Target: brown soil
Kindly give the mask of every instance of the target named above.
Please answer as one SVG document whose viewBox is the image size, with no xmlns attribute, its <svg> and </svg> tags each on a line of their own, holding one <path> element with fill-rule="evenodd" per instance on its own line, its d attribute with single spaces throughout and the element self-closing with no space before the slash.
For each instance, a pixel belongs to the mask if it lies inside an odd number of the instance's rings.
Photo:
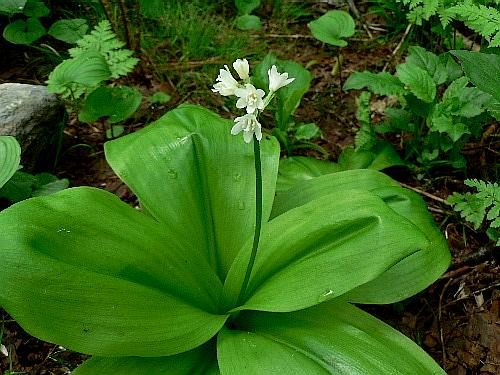
<svg viewBox="0 0 500 375">
<path fill-rule="evenodd" d="M 431 179 L 418 180 L 406 170 L 397 170 L 392 172 L 393 177 L 421 193 L 448 239 L 453 256 L 453 263 L 445 274 L 425 291 L 410 299 L 394 305 L 363 307 L 368 311 L 401 331 L 418 343 L 451 375 L 500 374 L 500 270 L 498 249 L 494 249 L 487 237 L 462 223 L 440 199 L 445 199 L 451 192 L 463 190 L 463 176 L 453 171 L 443 171 Z M 352 144 L 357 127 L 355 98 L 356 92 L 340 92 L 338 77 L 333 77 L 331 73 L 337 51 L 312 39 L 305 23 L 291 24 L 289 36 L 283 37 L 272 24 L 256 36 L 267 40 L 270 50 L 279 57 L 294 60 L 305 65 L 313 61 L 310 70 L 314 77 L 311 88 L 296 113 L 297 121 L 314 122 L 322 129 L 323 139 L 318 142 L 331 153 L 333 161 L 345 146 Z M 55 172 L 59 177 L 70 179 L 72 186 L 89 185 L 109 190 L 128 202 L 135 202 L 135 197 L 117 177 L 106 163 L 103 152 L 104 134 L 103 125 L 98 123 L 88 127 L 72 117 L 66 129 L 61 160 Z M 66 374 L 86 358 L 52 344 L 42 342 L 28 335 L 4 313 L 3 318 L 4 331 L 2 341 L 10 354 L 8 358 L 0 354 L 0 373 L 11 369 L 24 374 Z M 370 39 L 360 27 L 351 44 L 343 50 L 342 76 L 344 80 L 353 71 L 366 70 L 378 71 L 388 63 L 389 69 L 402 59 L 401 55 L 390 56 L 401 36 L 391 40 L 383 40 L 383 32 L 371 30 L 375 39 Z M 166 83 L 156 82 L 145 61 L 141 74 L 133 75 L 133 83 L 146 93 L 161 88 L 173 94 L 174 100 L 153 110 L 144 108 L 135 119 L 127 121 L 127 132 L 133 132 L 183 101 L 172 89 L 176 82 Z M 480 144 L 467 145 L 471 177 L 478 177 L 481 166 L 496 164 L 499 151 L 497 125 Z M 18 63 L 25 60 L 20 52 L 27 53 L 22 49 L 13 49 L 16 65 L 5 64 L 0 70 L 0 83 L 10 81 L 40 83 L 43 79 L 32 78 L 32 69 L 25 69 Z M 220 112 L 220 100 L 206 92 L 200 99 L 190 94 L 188 101 L 202 104 Z"/>
</svg>

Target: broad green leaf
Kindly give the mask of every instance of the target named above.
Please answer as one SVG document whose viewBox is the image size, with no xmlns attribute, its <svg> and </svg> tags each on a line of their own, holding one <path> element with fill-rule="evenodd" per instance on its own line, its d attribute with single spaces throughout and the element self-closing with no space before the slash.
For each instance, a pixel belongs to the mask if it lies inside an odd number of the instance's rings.
<svg viewBox="0 0 500 375">
<path fill-rule="evenodd" d="M 0 190 L 0 197 L 5 198 L 13 203 L 21 201 L 27 199 L 31 197 L 35 186 L 37 181 L 36 177 L 28 173 L 17 171 L 13 175 L 3 186 Z"/>
<path fill-rule="evenodd" d="M 226 317 L 216 314 L 221 284 L 204 259 L 182 247 L 171 229 L 122 202 L 113 194 L 95 188 L 75 188 L 64 190 L 51 196 L 30 199 L 10 207 L 0 213 L 0 225 L 5 232 L 0 239 L 2 254 L 2 271 L 0 275 L 0 304 L 30 334 L 80 352 L 105 356 L 160 356 L 176 354 L 192 349 L 209 340 L 224 324 Z"/>
<path fill-rule="evenodd" d="M 148 101 L 152 104 L 164 104 L 171 100 L 172 97 L 166 93 L 161 91 L 159 91 L 148 97 Z"/>
<path fill-rule="evenodd" d="M 417 46 L 413 46 L 409 48 L 409 54 L 405 62 L 410 65 L 416 66 L 428 72 L 433 79 L 437 86 L 443 83 L 448 79 L 447 75 L 446 65 L 442 64 L 441 63 L 438 56 L 422 47 Z"/>
<path fill-rule="evenodd" d="M 354 288 L 377 278 L 396 263 L 428 246 L 428 239 L 417 227 L 394 211 L 380 198 L 369 191 L 332 189 L 332 192 L 283 213 L 263 226 L 259 247 L 248 287 L 243 297 L 245 302 L 237 310 L 257 310 L 279 312 L 293 311 L 312 306 L 345 293 Z M 238 254 L 225 282 L 224 291 L 227 307 L 236 306 L 236 301 L 251 251 L 250 240 Z M 396 241 L 400 237 L 405 241 Z"/>
<path fill-rule="evenodd" d="M 60 94 L 63 98 L 70 97 L 75 99 L 79 97 L 84 93 L 93 89 L 102 82 L 110 78 L 111 74 L 105 59 L 101 54 L 88 52 L 75 58 L 69 59 L 64 61 L 60 64 L 51 72 L 47 81 L 47 90 L 52 93 Z"/>
<path fill-rule="evenodd" d="M 462 76 L 464 74 L 460 65 L 456 63 L 450 52 L 447 52 L 440 55 L 439 54 L 439 59 L 441 66 L 442 64 L 445 68 L 447 77 L 447 81 L 445 82 L 450 82 L 455 80 Z"/>
<path fill-rule="evenodd" d="M 50 174 L 40 174 L 35 176 L 37 180 L 37 185 L 34 190 L 32 194 L 33 197 L 50 195 L 69 187 L 69 179 L 59 179 L 52 175 L 49 176 L 53 177 L 48 181 L 45 176 Z"/>
<path fill-rule="evenodd" d="M 251 13 L 260 6 L 260 0 L 235 0 L 234 2 L 236 7 L 238 10 L 239 14 L 244 15 L 250 14 Z"/>
<path fill-rule="evenodd" d="M 236 330 L 223 330 L 218 337 L 217 349 L 221 372 L 225 375 L 286 374 L 308 375 L 398 375 L 402 374 L 441 375 L 446 374 L 421 348 L 409 339 L 386 324 L 359 309 L 344 302 L 334 300 L 305 310 L 282 314 L 258 312 L 243 312 L 235 323 Z"/>
<path fill-rule="evenodd" d="M 124 133 L 125 129 L 123 126 L 119 125 L 114 125 L 110 128 L 106 130 L 106 135 L 107 139 L 112 139 L 116 138 L 120 136 Z"/>
<path fill-rule="evenodd" d="M 104 86 L 98 88 L 90 93 L 85 99 L 83 106 L 80 111 L 78 116 L 79 120 L 83 122 L 92 123 L 103 117 L 107 117 L 110 123 L 115 123 L 123 121 L 132 116 L 139 106 L 143 96 L 135 89 L 130 87 L 122 86 L 110 87 Z"/>
<path fill-rule="evenodd" d="M 391 208 L 410 221 L 417 227 L 425 233 L 428 239 L 428 246 L 421 249 L 396 263 L 378 278 L 370 282 L 348 292 L 343 298 L 355 303 L 382 304 L 393 303 L 408 298 L 426 288 L 445 272 L 449 265 L 451 260 L 447 242 L 435 223 L 433 217 L 428 211 L 425 202 L 414 192 L 394 186 L 387 186 L 371 190 L 384 200 Z"/>
<path fill-rule="evenodd" d="M 336 172 L 340 170 L 339 166 L 334 163 L 322 160 L 319 160 L 309 157 L 294 156 L 280 159 L 276 191 L 278 193 L 286 190 L 294 186 L 296 183 L 326 174 Z"/>
<path fill-rule="evenodd" d="M 351 147 L 346 147 L 339 156 L 338 163 L 340 170 L 365 169 L 369 169 L 380 170 L 394 166 L 401 165 L 399 166 L 404 166 L 405 164 L 401 159 L 392 145 L 387 142 L 379 140 L 368 150 L 356 150 Z"/>
<path fill-rule="evenodd" d="M 245 144 L 242 138 L 230 134 L 233 121 L 223 119 L 211 112 L 198 106 L 184 105 L 168 113 L 157 121 L 138 132 L 105 144 L 106 158 L 114 170 L 137 195 L 143 207 L 157 220 L 170 228 L 183 246 L 193 252 L 198 252 L 205 257 L 222 280 L 238 251 L 253 234 L 255 215 L 255 182 L 253 148 L 252 144 Z M 261 143 L 263 174 L 263 220 L 268 220 L 274 195 L 279 155 L 279 146 L 275 140 L 262 139 Z"/>
<path fill-rule="evenodd" d="M 304 124 L 297 126 L 295 133 L 295 138 L 298 140 L 308 140 L 321 137 L 321 131 L 319 127 L 314 123 L 307 123 L 309 124 Z"/>
<path fill-rule="evenodd" d="M 76 43 L 76 41 L 82 38 L 87 32 L 89 27 L 86 19 L 67 19 L 54 22 L 48 30 L 48 34 L 57 39 L 63 41 L 67 43 Z"/>
<path fill-rule="evenodd" d="M 446 241 L 435 225 L 433 219 L 422 199 L 410 191 L 400 188 L 398 183 L 382 173 L 369 170 L 353 170 L 338 173 L 328 174 L 321 177 L 306 180 L 285 192 L 278 194 L 275 200 L 271 217 L 275 217 L 291 209 L 308 203 L 320 197 L 333 194 L 337 191 L 348 191 L 354 189 L 368 190 L 382 198 L 387 205 L 413 223 L 425 233 L 429 240 L 428 246 L 397 263 L 379 278 L 370 283 L 358 288 L 359 292 L 355 290 L 347 293 L 354 302 L 367 303 L 391 303 L 411 296 L 428 286 L 445 271 L 450 261 L 450 257 Z M 421 272 L 422 268 L 429 271 Z"/>
<path fill-rule="evenodd" d="M 19 144 L 15 138 L 10 136 L 0 136 L 0 189 L 12 177 L 19 167 L 20 161 L 21 149 Z"/>
<path fill-rule="evenodd" d="M 25 20 L 20 19 L 8 24 L 5 28 L 3 32 L 3 37 L 8 41 L 15 44 L 21 44 L 28 45 L 32 43 L 44 35 L 45 35 L 45 29 L 41 23 L 37 18 L 29 18 Z"/>
<path fill-rule="evenodd" d="M 399 79 L 403 82 L 416 97 L 427 103 L 431 103 L 434 99 L 436 95 L 436 85 L 433 79 L 426 70 L 410 64 L 408 63 L 398 65 L 396 69 L 398 74 Z"/>
<path fill-rule="evenodd" d="M 3 0 L 1 1 L 0 2 L 0 12 L 9 14 L 10 15 L 17 13 L 22 13 L 26 3 L 26 0 Z"/>
<path fill-rule="evenodd" d="M 355 30 L 355 23 L 352 17 L 346 11 L 334 10 L 333 11 L 329 11 L 322 16 L 308 24 L 314 37 L 323 42 L 336 46 L 343 47 L 347 46 L 347 42 L 342 39 L 353 35 Z"/>
<path fill-rule="evenodd" d="M 37 18 L 44 17 L 48 16 L 50 13 L 50 9 L 45 6 L 43 2 L 39 1 L 28 0 L 23 10 L 24 15 L 31 17 Z"/>
<path fill-rule="evenodd" d="M 483 91 L 493 96 L 498 101 L 500 101 L 500 56 L 498 55 L 467 51 L 451 51 L 449 52 L 458 58 L 465 73 L 469 78 L 473 84 Z"/>
<path fill-rule="evenodd" d="M 262 28 L 262 24 L 260 19 L 258 16 L 254 15 L 245 14 L 245 15 L 238 16 L 235 20 L 234 23 L 236 27 L 237 28 L 241 30 L 259 30 Z"/>
<path fill-rule="evenodd" d="M 172 356 L 164 357 L 94 357 L 89 360 L 72 372 L 72 375 L 94 375 L 98 374 L 115 375 L 151 375 L 155 374 L 170 375 L 220 375 L 217 363 L 216 350 L 212 342 L 210 342 L 193 350 Z"/>
<path fill-rule="evenodd" d="M 406 92 L 403 85 L 398 78 L 386 72 L 372 73 L 368 71 L 364 71 L 362 72 L 355 72 L 350 75 L 346 81 L 343 87 L 344 90 L 359 89 L 367 88 L 372 92 L 379 95 L 402 95 Z"/>
</svg>

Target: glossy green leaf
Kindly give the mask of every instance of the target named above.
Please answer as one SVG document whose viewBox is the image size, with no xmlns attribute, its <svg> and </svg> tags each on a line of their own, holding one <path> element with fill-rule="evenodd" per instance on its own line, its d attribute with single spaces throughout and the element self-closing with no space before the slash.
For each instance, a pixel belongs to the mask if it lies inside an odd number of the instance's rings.
<svg viewBox="0 0 500 375">
<path fill-rule="evenodd" d="M 277 183 L 276 189 L 277 193 L 284 191 L 292 187 L 299 182 L 323 175 L 340 171 L 342 169 L 335 163 L 308 157 L 294 156 L 280 159 Z"/>
<path fill-rule="evenodd" d="M 59 40 L 63 41 L 67 43 L 75 43 L 84 36 L 87 32 L 89 27 L 86 19 L 66 19 L 54 22 L 48 30 L 48 34 Z"/>
<path fill-rule="evenodd" d="M 417 227 L 425 233 L 429 241 L 427 246 L 403 259 L 394 265 L 378 278 L 347 293 L 344 298 L 355 303 L 393 303 L 410 297 L 426 288 L 445 272 L 451 261 L 451 257 L 446 240 L 436 225 L 433 216 L 428 212 L 426 203 L 414 192 L 394 186 L 374 188 L 372 191 L 384 200 L 391 208 L 410 221 Z"/>
<path fill-rule="evenodd" d="M 26 0 L 3 0 L 1 1 L 0 2 L 0 12 L 9 14 L 10 15 L 17 13 L 22 13 L 26 3 Z"/>
<path fill-rule="evenodd" d="M 71 97 L 75 99 L 79 97 L 84 93 L 93 89 L 102 82 L 110 78 L 111 74 L 107 63 L 105 59 L 101 54 L 97 53 L 88 52 L 77 57 L 66 60 L 60 64 L 49 74 L 49 78 L 46 82 L 48 92 L 59 94 L 64 98 Z"/>
<path fill-rule="evenodd" d="M 0 136 L 0 189 L 12 177 L 19 167 L 20 161 L 21 149 L 19 144 L 15 138 L 10 136 Z"/>
<path fill-rule="evenodd" d="M 79 120 L 83 122 L 92 123 L 103 117 L 107 117 L 110 123 L 115 123 L 123 121 L 132 116 L 139 106 L 142 100 L 142 96 L 139 91 L 133 88 L 124 86 L 120 86 L 112 87 L 104 86 L 98 88 L 90 93 L 85 99 L 83 106 L 80 111 L 78 116 Z"/>
<path fill-rule="evenodd" d="M 397 66 L 396 68 L 399 78 L 416 97 L 427 103 L 431 103 L 434 99 L 436 95 L 436 84 L 427 71 L 417 66 L 406 63 Z"/>
<path fill-rule="evenodd" d="M 500 101 L 500 56 L 493 54 L 489 54 L 467 51 L 451 51 L 449 52 L 458 58 L 465 73 L 474 84 L 481 90 L 493 96 L 498 101 Z"/>
<path fill-rule="evenodd" d="M 223 330 L 218 337 L 217 349 L 221 372 L 225 375 L 295 374 L 320 375 L 398 375 L 402 374 L 441 375 L 446 374 L 422 349 L 409 339 L 389 326 L 359 309 L 344 302 L 334 300 L 305 310 L 289 313 L 243 312 L 236 321 L 234 330 Z"/>
<path fill-rule="evenodd" d="M 209 340 L 224 324 L 226 316 L 215 315 L 222 285 L 204 259 L 182 247 L 171 229 L 122 202 L 113 194 L 93 188 L 75 188 L 65 190 L 49 197 L 41 197 L 23 201 L 3 211 L 0 215 L 0 226 L 4 231 L 0 241 L 2 252 L 2 271 L 0 275 L 0 303 L 19 324 L 33 335 L 80 352 L 105 356 L 160 356 L 176 354 L 192 349 Z"/>
<path fill-rule="evenodd" d="M 192 105 L 184 105 L 168 113 L 160 119 L 137 133 L 106 143 L 105 147 L 106 157 L 113 169 L 137 195 L 143 207 L 160 222 L 169 227 L 175 233 L 181 244 L 192 252 L 198 252 L 204 256 L 222 280 L 238 251 L 253 234 L 255 215 L 255 182 L 253 148 L 252 144 L 245 144 L 242 137 L 230 135 L 232 121 L 223 119 L 208 110 Z M 279 146 L 275 140 L 262 139 L 261 143 L 264 211 L 263 221 L 269 217 L 274 196 L 279 155 Z"/>
<path fill-rule="evenodd" d="M 94 357 L 89 360 L 72 372 L 72 375 L 94 375 L 98 374 L 115 375 L 151 375 L 155 374 L 170 375 L 220 375 L 217 362 L 216 351 L 212 341 L 191 351 L 172 356 L 147 358 L 148 357 Z"/>
<path fill-rule="evenodd" d="M 355 30 L 355 23 L 352 17 L 346 11 L 334 10 L 333 11 L 329 11 L 317 19 L 309 23 L 309 26 L 314 37 L 322 42 L 341 47 L 347 46 L 347 42 L 342 39 L 353 35 Z"/>
<path fill-rule="evenodd" d="M 429 285 L 445 271 L 450 262 L 450 256 L 446 240 L 435 224 L 432 215 L 427 211 L 427 207 L 421 198 L 413 192 L 400 188 L 399 184 L 384 174 L 373 170 L 351 170 L 306 180 L 285 192 L 278 194 L 275 200 L 271 217 L 275 217 L 291 209 L 308 203 L 320 197 L 328 196 L 337 191 L 348 191 L 354 189 L 368 190 L 381 197 L 389 207 L 404 217 L 425 233 L 429 241 L 428 246 L 422 248 L 417 252 L 395 264 L 377 279 L 346 294 L 350 301 L 362 303 L 392 303 L 409 297 L 422 290 Z M 427 272 L 420 272 L 425 268 Z"/>
<path fill-rule="evenodd" d="M 332 193 L 320 197 L 283 213 L 263 226 L 260 243 L 248 288 L 244 294 L 245 303 L 237 309 L 247 309 L 280 312 L 292 311 L 312 306 L 345 293 L 358 286 L 374 280 L 396 263 L 428 246 L 428 239 L 417 227 L 394 211 L 380 198 L 369 191 L 332 189 Z M 251 241 L 239 252 L 224 284 L 224 290 L 227 306 L 236 306 L 236 300 L 251 250 Z M 405 237 L 404 241 L 394 240 Z"/>
<path fill-rule="evenodd" d="M 3 32 L 3 37 L 8 41 L 15 44 L 21 44 L 28 45 L 32 43 L 44 35 L 45 35 L 45 29 L 41 23 L 37 18 L 29 18 L 25 20 L 20 19 L 8 24 L 5 28 Z"/>
<path fill-rule="evenodd" d="M 245 14 L 245 15 L 238 16 L 235 20 L 234 23 L 236 27 L 237 28 L 241 30 L 259 30 L 262 28 L 262 24 L 260 19 L 258 16 L 254 15 Z"/>
</svg>

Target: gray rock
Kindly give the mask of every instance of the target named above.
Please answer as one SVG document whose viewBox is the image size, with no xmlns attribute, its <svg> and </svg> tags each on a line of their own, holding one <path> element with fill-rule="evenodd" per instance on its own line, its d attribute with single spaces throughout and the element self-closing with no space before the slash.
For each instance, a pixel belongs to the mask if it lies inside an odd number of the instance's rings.
<svg viewBox="0 0 500 375">
<path fill-rule="evenodd" d="M 13 83 L 0 84 L 0 135 L 10 135 L 15 137 L 21 145 L 22 151 L 22 158 L 21 163 L 26 171 L 35 172 L 52 170 L 56 156 L 57 148 L 61 138 L 64 125 L 64 107 L 61 101 L 53 94 L 49 94 L 45 86 Z"/>
</svg>

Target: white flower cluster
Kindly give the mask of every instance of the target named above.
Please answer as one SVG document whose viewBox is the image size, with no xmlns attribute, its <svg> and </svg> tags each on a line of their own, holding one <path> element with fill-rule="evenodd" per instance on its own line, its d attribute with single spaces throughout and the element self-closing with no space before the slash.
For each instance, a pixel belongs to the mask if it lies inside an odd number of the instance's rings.
<svg viewBox="0 0 500 375">
<path fill-rule="evenodd" d="M 249 66 L 247 59 L 237 59 L 233 64 L 234 69 L 243 83 L 239 83 L 232 75 L 227 65 L 225 65 L 225 69 L 221 69 L 212 90 L 224 96 L 230 96 L 234 95 L 239 98 L 236 103 L 236 107 L 241 109 L 245 108 L 247 114 L 235 119 L 235 124 L 231 130 L 231 134 L 236 135 L 243 131 L 243 138 L 246 143 L 251 143 L 254 134 L 259 142 L 262 138 L 261 124 L 257 120 L 258 113 L 266 107 L 274 96 L 276 91 L 292 82 L 295 78 L 288 78 L 288 73 L 279 73 L 275 64 L 268 70 L 269 84 L 269 91 L 267 97 L 263 89 L 258 89 L 250 83 Z"/>
</svg>

